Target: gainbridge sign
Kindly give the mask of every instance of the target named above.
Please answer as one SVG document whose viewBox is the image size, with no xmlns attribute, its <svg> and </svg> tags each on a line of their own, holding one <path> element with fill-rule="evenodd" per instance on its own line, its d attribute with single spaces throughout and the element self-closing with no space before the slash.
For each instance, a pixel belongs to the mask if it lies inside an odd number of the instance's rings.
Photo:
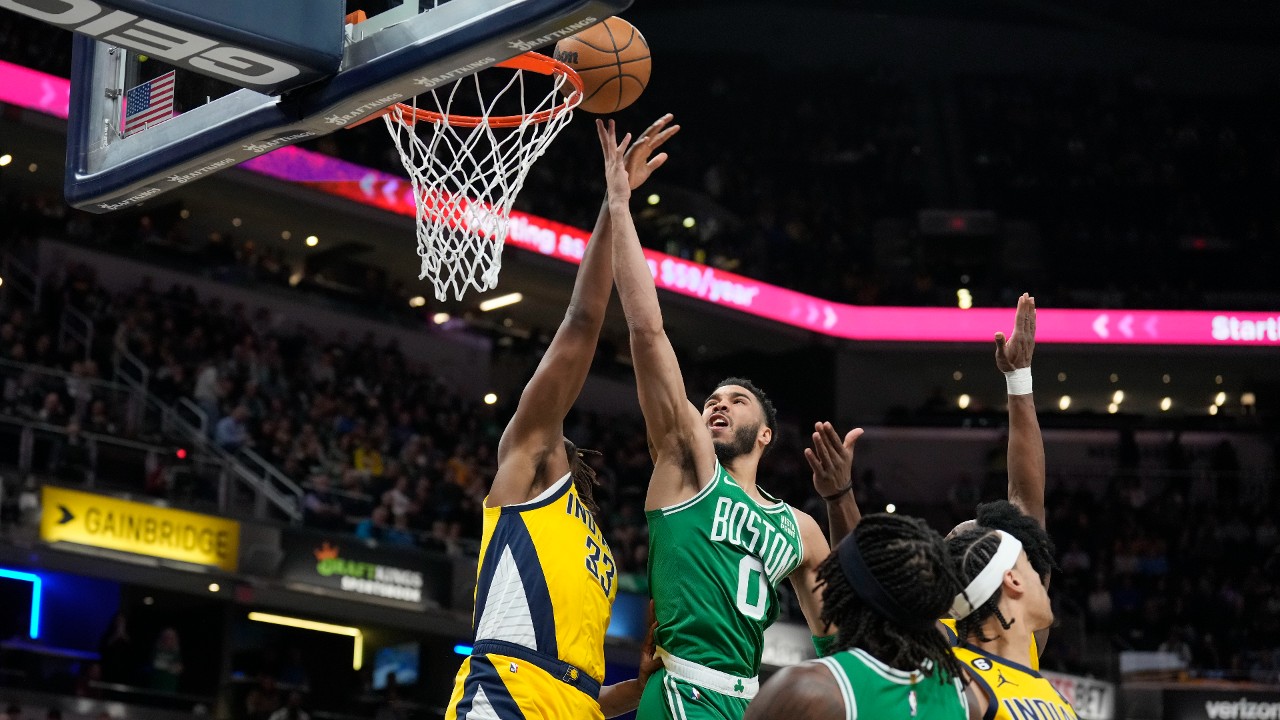
<svg viewBox="0 0 1280 720">
<path fill-rule="evenodd" d="M 55 487 L 45 486 L 42 490 L 41 539 L 48 543 L 66 542 L 147 556 L 216 567 L 231 572 L 236 571 L 239 551 L 239 524 L 232 520 Z"/>
</svg>

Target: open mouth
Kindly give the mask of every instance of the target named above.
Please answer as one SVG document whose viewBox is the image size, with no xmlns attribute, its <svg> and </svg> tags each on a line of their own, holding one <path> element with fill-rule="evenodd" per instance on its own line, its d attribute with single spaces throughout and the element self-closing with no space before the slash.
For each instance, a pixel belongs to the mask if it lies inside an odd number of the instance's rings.
<svg viewBox="0 0 1280 720">
<path fill-rule="evenodd" d="M 711 415 L 707 423 L 709 428 L 725 428 L 729 427 L 729 422 L 726 416 L 718 413 Z"/>
</svg>

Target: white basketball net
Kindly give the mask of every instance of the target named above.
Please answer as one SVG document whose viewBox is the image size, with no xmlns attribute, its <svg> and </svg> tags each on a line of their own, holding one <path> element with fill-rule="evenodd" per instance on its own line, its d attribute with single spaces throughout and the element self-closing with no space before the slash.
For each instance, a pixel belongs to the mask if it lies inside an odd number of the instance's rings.
<svg viewBox="0 0 1280 720">
<path fill-rule="evenodd" d="M 384 119 L 402 162 L 411 179 L 415 196 L 418 252 L 422 259 L 420 278 L 430 277 L 437 300 L 461 299 L 469 287 L 481 292 L 495 288 L 501 266 L 501 250 L 507 237 L 510 211 L 530 168 L 569 121 L 582 95 L 576 94 L 561 111 L 552 111 L 565 100 L 560 91 L 568 79 L 559 73 L 550 77 L 554 85 L 540 103 L 531 107 L 525 96 L 525 73 L 538 80 L 546 76 L 515 69 L 511 78 L 500 90 L 484 89 L 477 75 L 416 97 L 412 106 L 446 116 L 438 121 L 417 120 L 397 105 Z M 491 127 L 489 120 L 501 100 L 514 108 L 517 92 L 520 121 L 512 127 Z M 448 117 L 456 104 L 470 108 L 479 100 L 479 123 L 471 127 L 450 122 Z M 533 118 L 542 112 L 544 123 Z"/>
</svg>

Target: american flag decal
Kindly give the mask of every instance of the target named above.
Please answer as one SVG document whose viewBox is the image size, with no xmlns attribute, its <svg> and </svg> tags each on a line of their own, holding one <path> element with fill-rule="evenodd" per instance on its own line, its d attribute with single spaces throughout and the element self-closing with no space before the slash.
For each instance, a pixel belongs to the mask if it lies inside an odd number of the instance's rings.
<svg viewBox="0 0 1280 720">
<path fill-rule="evenodd" d="M 125 116 L 123 128 L 123 135 L 128 136 L 172 117 L 174 104 L 175 70 L 141 84 L 127 91 L 125 98 Z"/>
</svg>

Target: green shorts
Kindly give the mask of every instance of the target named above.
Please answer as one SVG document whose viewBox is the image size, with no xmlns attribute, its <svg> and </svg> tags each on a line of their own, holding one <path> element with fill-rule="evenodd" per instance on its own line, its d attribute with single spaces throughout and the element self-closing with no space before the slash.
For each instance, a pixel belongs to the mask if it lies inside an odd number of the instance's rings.
<svg viewBox="0 0 1280 720">
<path fill-rule="evenodd" d="M 703 688 L 672 676 L 663 667 L 651 675 L 645 688 L 636 715 L 637 720 L 742 720 L 750 699 L 727 695 Z"/>
</svg>

